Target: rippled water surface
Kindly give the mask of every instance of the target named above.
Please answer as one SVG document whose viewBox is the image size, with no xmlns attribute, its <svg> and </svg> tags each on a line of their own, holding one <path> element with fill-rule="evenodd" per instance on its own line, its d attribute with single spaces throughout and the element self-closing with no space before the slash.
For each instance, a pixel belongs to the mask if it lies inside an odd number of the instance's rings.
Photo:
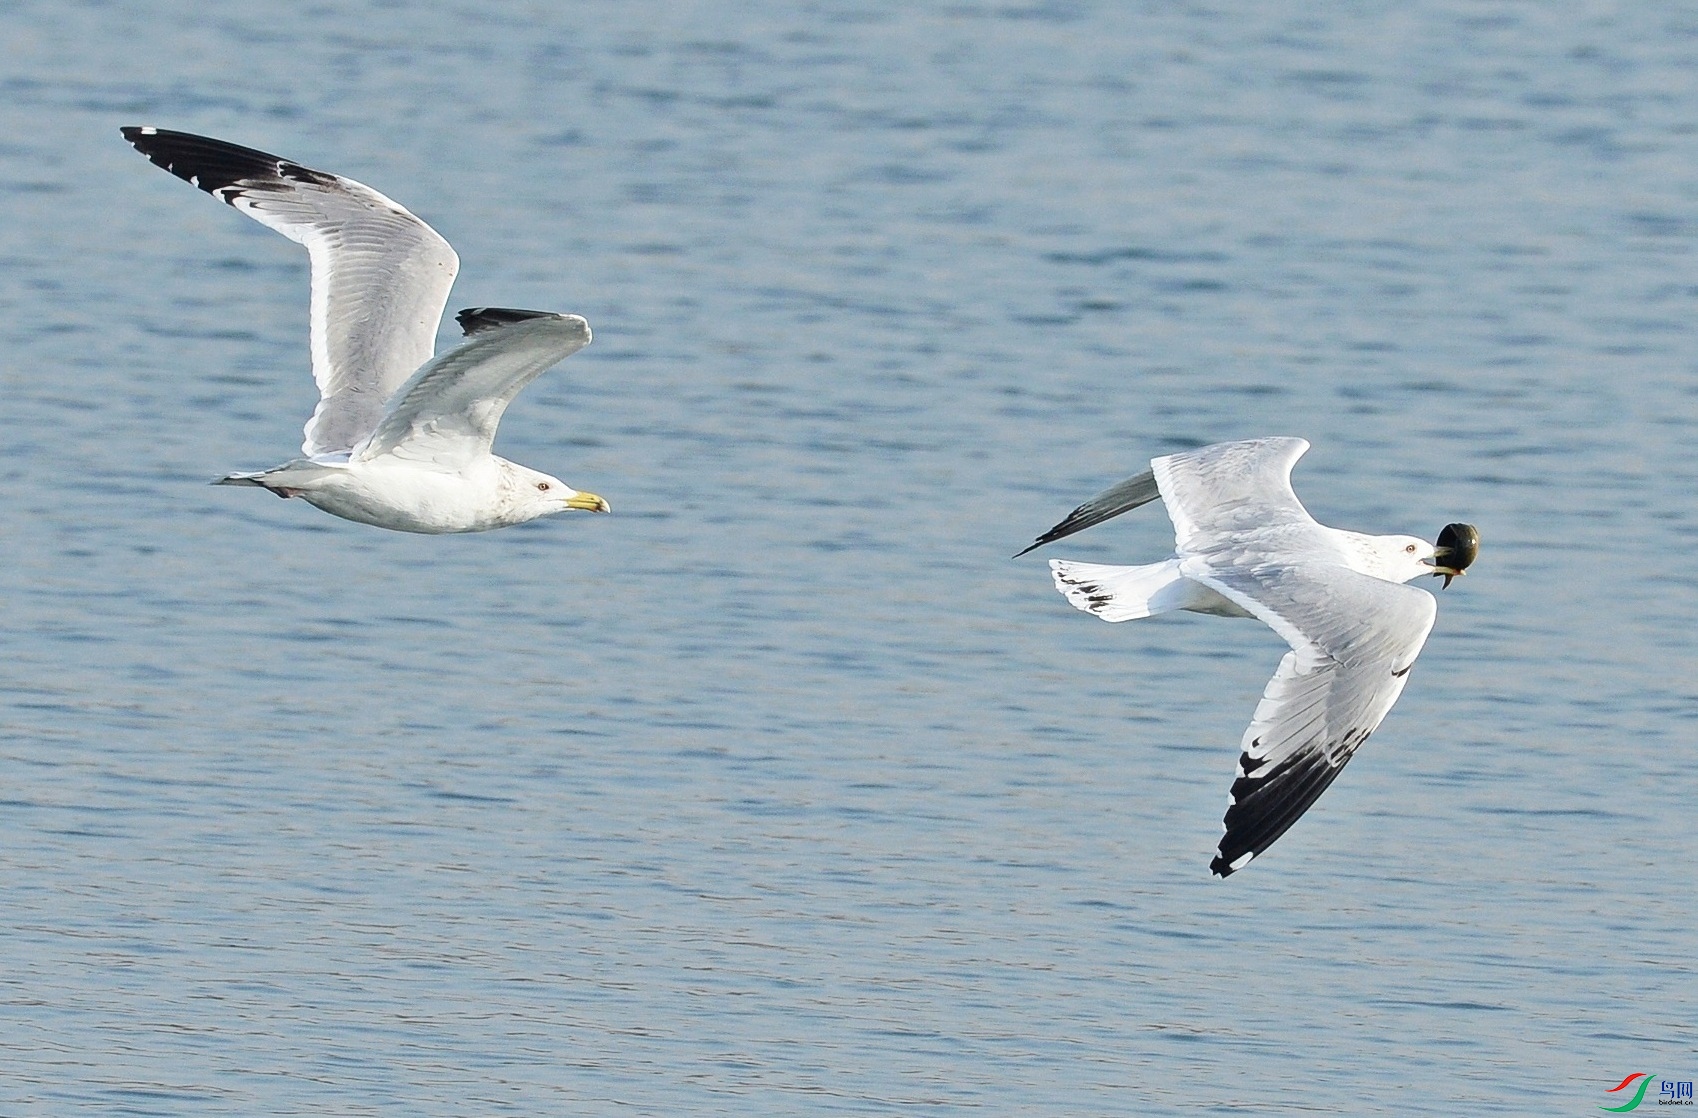
<svg viewBox="0 0 1698 1118">
<path fill-rule="evenodd" d="M 5 313 L 0 454 L 0 1109 L 9 1114 L 762 1114 L 1591 1113 L 1627 1073 L 1697 1074 L 1692 755 L 1698 711 L 1698 335 L 1698 20 L 1668 5 L 594 4 L 25 3 L 0 9 L 0 306 Z M 135 122 L 216 134 L 370 182 L 437 226 L 464 261 L 452 305 L 540 306 L 585 314 L 597 340 L 521 396 L 502 429 L 502 452 L 609 498 L 615 509 L 464 539 L 392 535 L 206 480 L 289 457 L 309 408 L 303 253 L 140 160 L 116 131 Z M 1405 697 L 1341 780 L 1261 862 L 1224 882 L 1207 875 L 1239 735 L 1284 645 L 1263 627 L 1196 616 L 1108 627 L 1067 607 L 1037 555 L 1007 558 L 1081 499 L 1170 449 L 1267 433 L 1309 437 L 1297 488 L 1324 522 L 1429 536 L 1450 519 L 1481 525 L 1485 554 L 1450 592 Z M 1101 562 L 1161 558 L 1172 529 L 1152 507 L 1049 550 Z"/>
</svg>

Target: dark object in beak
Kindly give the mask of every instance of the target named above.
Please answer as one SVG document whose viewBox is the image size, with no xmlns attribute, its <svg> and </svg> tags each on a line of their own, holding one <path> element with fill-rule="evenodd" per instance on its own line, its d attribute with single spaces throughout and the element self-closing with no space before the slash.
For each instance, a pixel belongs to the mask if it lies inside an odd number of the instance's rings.
<svg viewBox="0 0 1698 1118">
<path fill-rule="evenodd" d="M 1444 588 L 1448 588 L 1453 578 L 1461 575 L 1477 558 L 1479 552 L 1480 536 L 1476 527 L 1465 523 L 1453 523 L 1445 526 L 1439 533 L 1436 541 L 1433 574 L 1445 576 Z"/>
</svg>

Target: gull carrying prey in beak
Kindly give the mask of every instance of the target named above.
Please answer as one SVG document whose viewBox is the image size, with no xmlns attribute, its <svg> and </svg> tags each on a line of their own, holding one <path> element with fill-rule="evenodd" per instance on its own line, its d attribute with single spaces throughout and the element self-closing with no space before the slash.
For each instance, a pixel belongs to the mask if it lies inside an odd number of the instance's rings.
<svg viewBox="0 0 1698 1118">
<path fill-rule="evenodd" d="M 1276 841 L 1320 796 L 1394 705 L 1435 620 L 1436 600 L 1430 592 L 1402 584 L 1423 575 L 1443 575 L 1447 586 L 1478 554 L 1479 532 L 1464 523 L 1446 526 L 1438 546 L 1408 535 L 1373 536 L 1326 527 L 1312 519 L 1291 489 L 1290 470 L 1310 445 L 1300 438 L 1268 438 L 1219 444 L 1153 459 L 1152 468 L 1090 499 L 1025 550 L 1030 551 L 1160 497 L 1176 530 L 1176 555 L 1151 566 L 1115 566 L 1051 560 L 1055 586 L 1076 607 L 1113 623 L 1177 610 L 1262 620 L 1290 644 L 1245 731 L 1221 840 L 1210 869 L 1222 878 L 1240 869 Z"/>
<path fill-rule="evenodd" d="M 459 263 L 455 252 L 440 235 L 396 202 L 357 182 L 216 139 L 147 127 L 125 127 L 122 136 L 151 161 L 307 248 L 311 265 L 310 353 L 321 400 L 304 428 L 303 457 L 266 470 L 228 475 L 216 484 L 259 486 L 285 498 L 298 497 L 335 516 L 384 528 L 419 533 L 473 532 L 509 526 L 566 510 L 609 511 L 605 499 L 492 454 L 495 431 L 508 404 L 536 377 L 591 341 L 586 320 L 574 315 L 495 308 L 471 308 L 456 315 L 468 341 L 433 358 L 436 332 Z"/>
</svg>

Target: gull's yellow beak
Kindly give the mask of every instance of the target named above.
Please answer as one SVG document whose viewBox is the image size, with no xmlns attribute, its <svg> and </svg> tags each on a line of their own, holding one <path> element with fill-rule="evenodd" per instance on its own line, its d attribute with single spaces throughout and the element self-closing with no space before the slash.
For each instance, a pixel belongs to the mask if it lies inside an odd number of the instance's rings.
<svg viewBox="0 0 1698 1118">
<path fill-rule="evenodd" d="M 565 501 L 567 508 L 579 510 L 605 513 L 611 511 L 609 503 L 602 497 L 592 493 L 579 491 Z"/>
</svg>

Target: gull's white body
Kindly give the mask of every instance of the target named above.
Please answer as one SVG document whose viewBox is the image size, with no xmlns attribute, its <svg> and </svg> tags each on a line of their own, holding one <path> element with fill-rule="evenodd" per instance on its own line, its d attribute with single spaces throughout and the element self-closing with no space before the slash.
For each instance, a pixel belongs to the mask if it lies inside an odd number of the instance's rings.
<svg viewBox="0 0 1698 1118">
<path fill-rule="evenodd" d="M 1219 875 L 1231 874 L 1273 843 L 1318 797 L 1394 705 L 1435 620 L 1436 601 L 1430 592 L 1401 584 L 1434 572 L 1435 545 L 1411 536 L 1373 536 L 1326 527 L 1312 520 L 1290 487 L 1290 470 L 1310 444 L 1292 437 L 1221 444 L 1152 460 L 1152 469 L 1089 501 L 1039 541 L 1049 542 L 1160 496 L 1176 529 L 1176 553 L 1160 563 L 1131 567 L 1051 561 L 1055 584 L 1074 606 L 1109 621 L 1123 621 L 1177 610 L 1261 619 L 1290 644 L 1246 731 L 1220 849 L 1211 867 Z"/>
<path fill-rule="evenodd" d="M 355 463 L 299 459 L 263 472 L 232 475 L 223 484 L 257 483 L 285 497 L 299 497 L 320 509 L 344 519 L 400 531 L 430 534 L 472 532 L 511 526 L 533 519 L 531 496 L 518 466 L 493 457 L 452 472 L 420 468 L 391 456 L 383 456 L 371 461 Z M 561 511 L 562 503 L 555 503 L 546 512 Z M 575 496 L 575 491 L 564 490 L 566 497 Z"/>
<path fill-rule="evenodd" d="M 438 326 L 459 262 L 446 240 L 400 205 L 360 183 L 219 140 L 150 128 L 124 128 L 123 135 L 150 160 L 308 248 L 312 272 L 309 340 L 314 376 L 322 396 L 304 431 L 303 457 L 265 471 L 229 475 L 220 484 L 261 486 L 283 497 L 298 497 L 338 517 L 395 530 L 423 533 L 471 532 L 504 527 L 568 509 L 607 510 L 605 500 L 492 454 L 493 439 L 504 410 L 526 384 L 591 341 L 587 323 L 575 315 L 479 308 L 459 314 L 470 340 L 441 356 L 432 357 Z"/>
</svg>

